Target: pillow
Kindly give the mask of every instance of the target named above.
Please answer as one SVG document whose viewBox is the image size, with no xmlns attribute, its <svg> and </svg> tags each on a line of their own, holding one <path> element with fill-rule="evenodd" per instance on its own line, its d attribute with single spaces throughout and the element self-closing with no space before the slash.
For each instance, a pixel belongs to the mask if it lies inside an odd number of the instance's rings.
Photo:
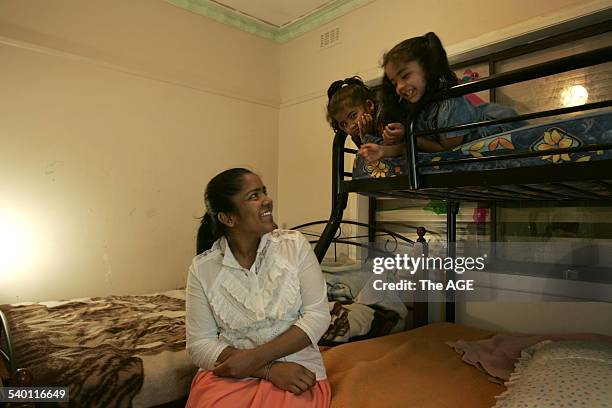
<svg viewBox="0 0 612 408">
<path fill-rule="evenodd" d="M 331 321 L 329 328 L 323 335 L 319 341 L 319 345 L 328 346 L 332 346 L 351 341 L 361 340 L 386 335 L 395 327 L 399 320 L 399 316 L 395 311 L 381 309 L 371 305 L 364 305 L 359 303 L 339 302 L 329 302 Z"/>
<path fill-rule="evenodd" d="M 521 356 L 521 351 L 546 340 L 559 341 L 606 341 L 612 343 L 612 337 L 603 335 L 587 333 L 569 333 L 565 334 L 532 335 L 524 334 L 498 334 L 490 338 L 472 341 L 459 340 L 446 343 L 462 356 L 462 360 L 493 377 L 494 382 L 501 382 L 509 380 L 516 362 Z"/>
<path fill-rule="evenodd" d="M 612 407 L 612 345 L 608 342 L 584 341 L 565 341 L 557 342 L 545 341 L 523 350 L 521 357 L 515 366 L 515 370 L 506 384 L 507 391 L 496 397 L 497 402 L 494 408 L 536 407 L 540 408 L 557 407 L 583 407 L 594 408 Z"/>
<path fill-rule="evenodd" d="M 371 274 L 365 271 L 361 271 L 361 264 L 359 261 L 344 257 L 336 260 L 328 259 L 324 259 L 321 264 L 321 268 L 327 285 L 328 300 L 333 301 L 352 301 L 357 295 L 368 279 Z"/>
</svg>

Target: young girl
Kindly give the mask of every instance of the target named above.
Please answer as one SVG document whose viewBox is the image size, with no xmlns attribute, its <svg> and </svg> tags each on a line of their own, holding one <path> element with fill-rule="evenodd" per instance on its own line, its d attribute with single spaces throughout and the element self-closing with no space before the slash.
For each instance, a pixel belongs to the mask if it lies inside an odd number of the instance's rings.
<svg viewBox="0 0 612 408">
<path fill-rule="evenodd" d="M 446 53 L 438 37 L 431 32 L 423 36 L 405 40 L 393 47 L 383 58 L 382 66 L 384 70 L 383 85 L 383 94 L 385 98 L 398 100 L 403 107 L 405 114 L 409 114 L 418 102 L 426 103 L 438 91 L 457 84 L 458 80 L 454 72 L 450 69 Z M 516 116 L 517 114 L 513 109 L 490 103 L 474 106 L 465 97 L 456 97 L 432 103 L 420 111 L 415 124 L 415 131 L 449 127 L 474 122 Z M 420 150 L 426 152 L 438 152 L 452 149 L 461 144 L 493 134 L 508 131 L 525 125 L 525 122 L 513 122 L 509 123 L 448 132 L 443 134 L 417 137 L 417 145 Z M 368 160 L 375 160 L 395 153 L 386 148 L 370 145 L 363 145 L 358 153 Z"/>
<path fill-rule="evenodd" d="M 380 145 L 385 144 L 393 151 L 402 151 L 402 142 L 404 134 L 404 126 L 397 121 L 392 122 L 393 115 L 377 106 L 373 93 L 362 81 L 359 77 L 353 77 L 342 80 L 338 80 L 331 84 L 328 90 L 327 118 L 335 132 L 343 132 L 349 135 L 357 147 L 370 144 Z M 396 175 L 406 170 L 406 164 L 402 157 L 389 157 L 384 160 L 371 160 L 367 162 L 358 155 L 354 163 L 353 178 L 376 177 L 388 177 Z M 390 154 L 387 156 L 399 156 L 399 154 Z"/>
</svg>

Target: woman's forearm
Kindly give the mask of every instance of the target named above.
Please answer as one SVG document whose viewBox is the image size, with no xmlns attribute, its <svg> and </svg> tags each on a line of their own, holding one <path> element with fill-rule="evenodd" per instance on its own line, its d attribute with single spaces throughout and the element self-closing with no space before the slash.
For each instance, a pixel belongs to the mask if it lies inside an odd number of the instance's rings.
<svg viewBox="0 0 612 408">
<path fill-rule="evenodd" d="M 309 346 L 311 342 L 307 334 L 303 330 L 296 326 L 291 326 L 289 329 L 279 336 L 269 342 L 255 348 L 254 350 L 263 365 L 299 351 Z"/>
<path fill-rule="evenodd" d="M 216 361 L 216 364 L 219 364 L 223 362 L 236 350 L 234 347 L 230 346 L 227 347 L 222 350 L 222 351 L 219 355 Z"/>
<path fill-rule="evenodd" d="M 311 344 L 310 338 L 303 330 L 296 326 L 291 326 L 288 330 L 276 338 L 265 344 L 251 349 L 236 349 L 232 347 L 226 347 L 221 353 L 218 358 L 214 368 L 213 373 L 219 376 L 226 377 L 243 378 L 247 376 L 261 378 L 265 378 L 266 374 L 266 365 L 271 362 L 301 350 Z"/>
<path fill-rule="evenodd" d="M 223 349 L 216 362 L 216 366 L 222 363 L 230 357 L 237 349 L 231 346 L 229 346 Z M 256 378 L 265 379 L 266 375 L 266 370 L 265 366 L 267 363 L 261 367 L 255 370 L 251 375 L 251 376 Z"/>
</svg>

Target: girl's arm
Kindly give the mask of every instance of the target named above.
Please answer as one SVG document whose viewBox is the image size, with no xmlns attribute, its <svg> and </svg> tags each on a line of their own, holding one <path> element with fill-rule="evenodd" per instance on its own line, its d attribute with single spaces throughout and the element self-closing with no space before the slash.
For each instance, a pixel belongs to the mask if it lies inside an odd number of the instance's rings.
<svg viewBox="0 0 612 408">
<path fill-rule="evenodd" d="M 478 109 L 472 105 L 469 101 L 462 97 L 441 100 L 437 105 L 435 121 L 431 116 L 428 122 L 428 127 L 435 126 L 438 128 L 445 128 L 481 120 Z M 462 130 L 457 130 L 439 134 L 435 140 L 423 137 L 417 138 L 417 144 L 422 151 L 429 152 L 439 152 L 453 149 L 461 144 L 470 131 Z"/>
<path fill-rule="evenodd" d="M 380 145 L 372 143 L 368 143 L 361 146 L 359 150 L 358 154 L 362 157 L 368 162 L 379 160 L 385 157 L 394 157 L 403 155 L 405 148 L 405 144 L 391 145 Z"/>
<path fill-rule="evenodd" d="M 441 139 L 438 141 L 424 137 L 417 137 L 417 146 L 420 151 L 429 152 L 427 153 L 439 152 L 449 150 L 459 145 L 463 142 L 464 136 L 462 135 Z"/>
</svg>

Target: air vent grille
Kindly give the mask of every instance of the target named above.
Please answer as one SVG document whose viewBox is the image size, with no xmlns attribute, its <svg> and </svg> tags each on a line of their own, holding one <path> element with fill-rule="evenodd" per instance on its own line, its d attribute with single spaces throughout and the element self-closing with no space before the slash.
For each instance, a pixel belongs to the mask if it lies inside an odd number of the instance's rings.
<svg viewBox="0 0 612 408">
<path fill-rule="evenodd" d="M 339 26 L 321 34 L 320 39 L 320 48 L 327 48 L 338 43 L 340 39 L 340 30 Z"/>
</svg>

